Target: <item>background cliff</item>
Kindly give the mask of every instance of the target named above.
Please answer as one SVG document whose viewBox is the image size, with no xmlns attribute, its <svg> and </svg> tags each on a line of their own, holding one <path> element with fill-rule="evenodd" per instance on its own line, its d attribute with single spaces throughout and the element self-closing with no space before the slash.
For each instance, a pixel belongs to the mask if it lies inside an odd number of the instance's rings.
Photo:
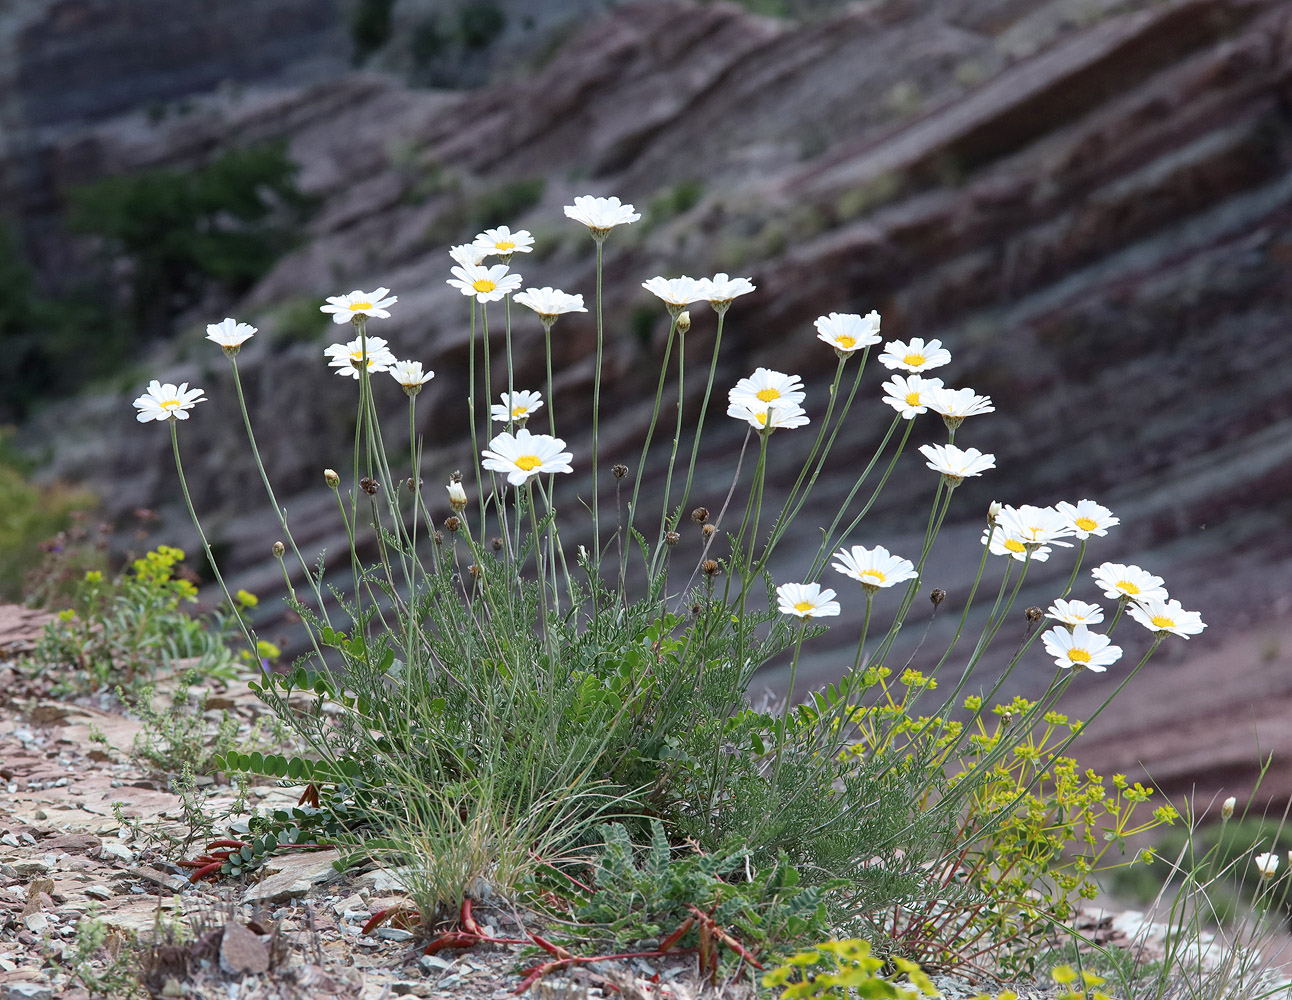
<svg viewBox="0 0 1292 1000">
<path fill-rule="evenodd" d="M 271 594 L 278 569 L 267 557 L 277 532 L 242 441 L 224 358 L 201 342 L 204 323 L 232 314 L 262 329 L 240 360 L 263 451 L 304 552 L 345 550 L 320 470 L 345 467 L 351 393 L 319 361 L 329 330 L 300 325 L 301 305 L 352 287 L 391 286 L 401 301 L 380 335 L 438 373 L 418 403 L 429 484 L 472 462 L 465 420 L 466 303 L 445 280 L 448 246 L 497 221 L 533 230 L 538 252 L 515 263 L 528 284 L 592 293 L 592 241 L 560 213 L 576 194 L 618 194 L 645 215 L 607 244 L 607 380 L 602 462 L 636 462 L 667 325 L 663 311 L 638 285 L 649 275 L 724 271 L 751 276 L 759 290 L 732 307 L 717 382 L 722 389 L 760 364 L 805 376 L 810 413 L 820 415 L 834 355 L 813 341 L 812 319 L 831 310 L 883 313 L 885 338 L 940 337 L 955 357 L 945 376 L 993 396 L 999 412 L 967 423 L 958 440 L 997 454 L 997 471 L 960 489 L 926 580 L 950 592 L 921 649 L 942 649 L 969 585 L 987 501 L 1047 503 L 1090 496 L 1114 509 L 1124 522 L 1089 557 L 1137 563 L 1166 578 L 1172 594 L 1210 623 L 1205 636 L 1169 644 L 1098 725 L 1083 761 L 1130 772 L 1141 759 L 1156 782 L 1174 791 L 1249 788 L 1260 750 L 1292 753 L 1289 611 L 1292 607 L 1292 377 L 1281 356 L 1292 311 L 1292 18 L 1276 0 L 1171 0 L 1159 3 L 909 0 L 804 8 L 796 18 L 759 17 L 736 5 L 665 1 L 618 6 L 571 35 L 554 27 L 504 67 L 462 53 L 461 72 L 494 80 L 474 90 L 422 88 L 394 30 L 366 63 L 388 72 L 350 71 L 349 11 L 284 2 L 253 7 L 284 26 L 237 55 L 187 56 L 154 98 L 145 72 L 131 111 L 109 93 L 62 95 L 50 41 L 10 31 L 5 44 L 29 49 L 24 89 L 8 89 L 0 179 L 34 265 L 47 283 L 94 249 L 58 226 L 66 191 L 89 180 L 163 165 L 193 170 L 221 151 L 282 139 L 318 205 L 304 241 L 242 295 L 212 292 L 105 389 L 41 407 L 25 424 L 20 444 L 42 460 L 45 475 L 86 482 L 118 519 L 140 505 L 160 510 L 164 540 L 192 541 L 175 489 L 167 435 L 135 423 L 128 403 L 150 377 L 196 381 L 214 401 L 182 429 L 192 486 L 236 585 Z M 857 421 L 772 569 L 791 580 L 888 424 L 877 364 L 864 381 Z M 589 317 L 566 317 L 557 325 L 558 399 L 577 473 L 562 485 L 567 510 L 591 490 L 588 436 L 594 327 Z M 854 540 L 908 553 L 918 544 L 933 478 L 912 451 Z M 720 414 L 709 421 L 703 477 L 692 498 L 717 510 L 731 478 L 742 434 Z M 538 387 L 543 345 L 537 322 L 516 315 L 517 384 Z M 697 308 L 687 406 L 698 407 L 714 320 Z M 1020 607 L 1047 604 L 1067 581 L 1062 559 L 1030 572 Z M 816 682 L 835 677 L 851 651 L 824 638 L 806 650 L 804 670 Z M 796 474 L 802 443 L 788 434 L 772 439 L 772 474 L 782 489 Z M 1074 700 L 1088 713 L 1118 680 L 1083 678 Z M 928 615 L 921 600 L 906 629 L 917 664 Z M 77 23 L 100 8 L 69 1 L 39 6 Z M 1292 793 L 1292 772 L 1277 769 L 1264 793 Z M 1048 675 L 1048 660 L 1037 650 L 1023 688 Z M 918 424 L 911 445 L 935 438 L 932 422 Z M 999 640 L 1006 651 L 1023 635 L 1023 621 Z M 659 498 L 648 472 L 643 509 Z"/>
</svg>

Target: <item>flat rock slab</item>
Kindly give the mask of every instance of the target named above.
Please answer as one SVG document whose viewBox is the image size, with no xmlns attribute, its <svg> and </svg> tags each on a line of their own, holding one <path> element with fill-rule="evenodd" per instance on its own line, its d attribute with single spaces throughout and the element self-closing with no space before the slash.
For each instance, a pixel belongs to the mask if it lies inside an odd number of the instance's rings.
<svg viewBox="0 0 1292 1000">
<path fill-rule="evenodd" d="M 323 886 L 340 879 L 341 875 L 333 866 L 333 862 L 339 860 L 340 852 L 334 849 L 271 859 L 263 868 L 269 874 L 258 883 L 248 888 L 242 897 L 242 903 L 280 903 L 296 897 L 305 896 Z"/>
</svg>

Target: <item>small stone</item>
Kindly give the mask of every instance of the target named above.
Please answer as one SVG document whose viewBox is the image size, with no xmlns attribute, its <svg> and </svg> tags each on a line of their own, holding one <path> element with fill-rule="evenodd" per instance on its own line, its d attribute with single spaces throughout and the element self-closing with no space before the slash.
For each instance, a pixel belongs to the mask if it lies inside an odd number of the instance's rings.
<svg viewBox="0 0 1292 1000">
<path fill-rule="evenodd" d="M 162 996 L 168 998 L 178 998 L 184 995 L 183 987 L 177 979 L 169 976 L 166 980 L 161 991 Z"/>
<path fill-rule="evenodd" d="M 91 885 L 84 888 L 84 893 L 92 899 L 101 900 L 111 899 L 115 895 L 113 891 L 102 885 Z"/>
<path fill-rule="evenodd" d="M 5 984 L 5 1000 L 53 1000 L 54 994 L 53 988 L 46 984 L 30 982 L 19 982 Z"/>
<path fill-rule="evenodd" d="M 220 966 L 227 974 L 240 974 L 244 973 L 259 974 L 267 971 L 269 967 L 269 956 L 268 949 L 258 936 L 242 925 L 232 921 L 225 925 L 220 950 Z"/>
<path fill-rule="evenodd" d="M 398 928 L 388 927 L 382 927 L 376 931 L 376 936 L 381 939 L 402 942 L 411 940 L 414 935 L 410 931 Z"/>
<path fill-rule="evenodd" d="M 111 856 L 127 863 L 133 862 L 135 857 L 128 847 L 118 842 L 110 841 L 104 841 L 100 848 L 101 856 Z"/>
<path fill-rule="evenodd" d="M 41 934 L 46 932 L 49 928 L 51 923 L 49 918 L 44 912 L 34 912 L 26 915 L 22 918 L 24 924 L 28 930 L 35 934 Z"/>
<path fill-rule="evenodd" d="M 365 907 L 365 901 L 360 895 L 356 893 L 336 903 L 333 907 L 333 912 L 339 915 L 343 915 L 346 919 L 350 919 L 348 913 L 354 911 L 359 911 Z"/>
</svg>

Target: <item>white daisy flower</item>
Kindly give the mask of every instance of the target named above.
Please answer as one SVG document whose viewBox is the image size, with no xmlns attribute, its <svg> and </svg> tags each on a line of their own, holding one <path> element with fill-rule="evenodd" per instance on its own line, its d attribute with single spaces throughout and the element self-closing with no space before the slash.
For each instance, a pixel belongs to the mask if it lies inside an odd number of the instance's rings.
<svg viewBox="0 0 1292 1000">
<path fill-rule="evenodd" d="M 1257 869 L 1262 880 L 1267 880 L 1272 878 L 1276 875 L 1279 865 L 1280 860 L 1278 855 L 1273 853 L 1262 853 L 1255 857 L 1254 862 Z"/>
<path fill-rule="evenodd" d="M 760 367 L 749 376 L 740 380 L 729 392 L 729 404 L 742 405 L 754 410 L 762 410 L 771 407 L 800 407 L 805 398 L 802 381 L 799 376 L 786 374 Z"/>
<path fill-rule="evenodd" d="M 1106 597 L 1139 601 L 1152 600 L 1165 600 L 1169 597 L 1163 585 L 1163 579 L 1148 573 L 1138 566 L 1106 562 L 1091 570 L 1092 576 Z"/>
<path fill-rule="evenodd" d="M 839 603 L 833 600 L 836 595 L 834 590 L 827 588 L 823 590 L 818 583 L 787 583 L 777 587 L 778 608 L 781 613 L 804 619 L 816 617 L 838 616 L 841 610 Z"/>
<path fill-rule="evenodd" d="M 505 423 L 514 422 L 521 426 L 544 404 L 539 392 L 526 390 L 509 393 L 505 392 L 500 394 L 501 403 L 491 405 L 491 420 Z"/>
<path fill-rule="evenodd" d="M 836 312 L 817 318 L 815 325 L 818 332 L 818 339 L 832 346 L 841 357 L 880 342 L 881 338 L 879 334 L 881 319 L 877 311 L 873 310 L 864 317 L 857 314 L 844 314 Z"/>
<path fill-rule="evenodd" d="M 983 544 L 988 544 L 989 554 L 1009 556 L 1020 562 L 1029 561 L 1029 546 L 1019 539 L 1004 534 L 998 526 L 994 531 L 984 530 L 981 540 Z M 1041 545 L 1030 550 L 1030 562 L 1045 562 L 1052 552 L 1051 546 Z"/>
<path fill-rule="evenodd" d="M 711 278 L 699 279 L 697 283 L 699 287 L 699 298 L 708 301 L 715 310 L 724 313 L 736 297 L 755 291 L 755 287 L 748 278 L 731 278 L 724 272 L 719 272 Z"/>
<path fill-rule="evenodd" d="M 474 244 L 464 244 L 451 247 L 449 253 L 452 260 L 457 264 L 464 267 L 472 267 L 480 265 L 487 254 Z"/>
<path fill-rule="evenodd" d="M 574 455 L 564 451 L 565 443 L 562 439 L 546 435 L 535 435 L 522 427 L 514 433 L 501 433 L 489 443 L 489 448 L 482 451 L 482 466 L 492 471 L 505 473 L 510 484 L 521 485 L 538 474 L 569 473 L 573 471 L 569 463 Z"/>
<path fill-rule="evenodd" d="M 943 386 L 942 380 L 938 378 L 927 378 L 917 375 L 895 375 L 881 385 L 887 394 L 883 398 L 883 402 L 891 406 L 905 419 L 909 420 L 920 414 L 927 412 L 928 402 L 928 393 Z"/>
<path fill-rule="evenodd" d="M 1104 619 L 1103 609 L 1095 604 L 1075 600 L 1055 599 L 1052 605 L 1047 610 L 1047 616 L 1068 625 L 1092 625 L 1101 623 Z"/>
<path fill-rule="evenodd" d="M 456 481 L 450 481 L 446 486 L 449 497 L 450 506 L 456 512 L 460 512 L 467 506 L 468 502 L 465 490 L 461 483 Z"/>
<path fill-rule="evenodd" d="M 958 486 L 965 478 L 978 475 L 995 466 L 994 455 L 983 453 L 975 448 L 961 449 L 953 445 L 923 445 L 918 449 L 926 458 L 928 467 L 941 473 L 951 487 Z"/>
<path fill-rule="evenodd" d="M 359 316 L 388 319 L 390 315 L 386 307 L 398 301 L 396 296 L 388 296 L 389 288 L 380 287 L 371 292 L 356 290 L 340 296 L 328 297 L 326 305 L 320 307 L 321 312 L 332 315 L 333 323 L 344 324 Z"/>
<path fill-rule="evenodd" d="M 1119 660 L 1123 652 L 1119 646 L 1113 645 L 1106 635 L 1092 632 L 1083 624 L 1076 624 L 1071 631 L 1061 626 L 1056 626 L 1042 635 L 1042 641 L 1048 654 L 1053 656 L 1058 667 L 1095 672 L 1104 672 L 1106 668 Z"/>
<path fill-rule="evenodd" d="M 764 403 L 749 404 L 733 402 L 728 406 L 727 415 L 736 419 L 743 420 L 762 433 L 778 429 L 794 429 L 810 424 L 810 419 L 802 407 L 795 405 L 768 405 Z"/>
<path fill-rule="evenodd" d="M 703 289 L 701 283 L 695 279 L 687 276 L 672 278 L 658 276 L 641 283 L 642 287 L 663 301 L 674 318 L 688 305 L 703 298 Z"/>
<path fill-rule="evenodd" d="M 1198 612 L 1185 611 L 1178 600 L 1170 599 L 1149 598 L 1141 599 L 1131 605 L 1129 611 L 1130 616 L 1150 631 L 1177 635 L 1184 638 L 1201 633 L 1206 627 Z"/>
<path fill-rule="evenodd" d="M 383 338 L 370 336 L 365 338 L 356 338 L 346 343 L 332 344 L 324 350 L 325 356 L 329 358 L 329 366 L 337 369 L 337 374 L 358 379 L 360 375 L 359 369 L 363 365 L 366 346 L 366 366 L 369 373 L 386 372 L 398 362 L 387 346 L 387 342 Z"/>
<path fill-rule="evenodd" d="M 1055 504 L 1056 508 L 1072 525 L 1076 538 L 1085 539 L 1092 535 L 1105 536 L 1109 527 L 1119 524 L 1120 520 L 1108 509 L 1089 499 L 1083 499 L 1074 505 L 1065 501 Z"/>
<path fill-rule="evenodd" d="M 567 217 L 588 227 L 594 239 L 601 241 L 605 239 L 613 227 L 623 224 L 630 224 L 640 219 L 640 214 L 635 211 L 632 204 L 621 203 L 618 197 L 612 196 L 608 198 L 589 196 L 579 196 L 574 199 L 574 205 L 564 206 L 564 212 Z"/>
<path fill-rule="evenodd" d="M 220 324 L 207 324 L 207 339 L 221 346 L 226 356 L 232 357 L 237 354 L 242 344 L 257 332 L 257 328 L 244 323 L 239 322 L 232 318 L 226 318 Z"/>
<path fill-rule="evenodd" d="M 504 264 L 498 264 L 487 267 L 480 265 L 471 265 L 450 268 L 454 277 L 445 281 L 467 296 L 474 296 L 478 302 L 483 303 L 500 300 L 506 295 L 518 289 L 523 281 L 519 274 L 508 273 L 508 267 Z"/>
<path fill-rule="evenodd" d="M 538 288 L 530 288 L 515 294 L 513 301 L 534 311 L 545 325 L 551 325 L 559 315 L 572 312 L 587 312 L 581 294 L 569 294 L 549 286 Z"/>
<path fill-rule="evenodd" d="M 1073 527 L 1054 507 L 1040 507 L 1025 504 L 1018 507 L 1004 505 L 997 518 L 998 532 L 1007 538 L 1016 539 L 1031 547 L 1047 544 L 1071 547 L 1071 543 L 1061 540 L 1073 534 Z"/>
<path fill-rule="evenodd" d="M 950 353 L 942 347 L 940 340 L 934 339 L 926 342 L 921 338 L 913 338 L 909 343 L 898 341 L 888 343 L 879 357 L 880 362 L 889 369 L 902 369 L 914 372 L 920 372 L 948 364 L 951 359 Z"/>
<path fill-rule="evenodd" d="M 525 230 L 511 231 L 506 225 L 491 229 L 488 229 L 476 236 L 471 246 L 480 251 L 482 256 L 493 255 L 509 257 L 514 253 L 528 253 L 532 251 L 534 240 L 531 234 Z"/>
<path fill-rule="evenodd" d="M 941 416 L 948 429 L 954 430 L 969 416 L 995 412 L 990 397 L 977 394 L 970 388 L 954 389 L 940 387 L 927 393 L 927 406 Z"/>
<path fill-rule="evenodd" d="M 416 395 L 426 383 L 435 377 L 435 373 L 431 371 L 424 371 L 420 361 L 398 361 L 387 370 L 391 375 L 405 390 L 410 395 Z"/>
<path fill-rule="evenodd" d="M 911 561 L 894 555 L 881 545 L 868 550 L 859 544 L 847 549 L 841 549 L 833 555 L 839 561 L 832 564 L 833 569 L 860 582 L 868 592 L 873 593 L 881 588 L 886 588 L 918 576 Z"/>
<path fill-rule="evenodd" d="M 205 401 L 204 391 L 196 388 L 189 390 L 187 381 L 177 385 L 170 383 L 163 384 L 156 380 L 151 380 L 145 393 L 133 401 L 133 405 L 138 411 L 137 418 L 139 422 L 159 421 L 174 419 L 188 419 L 189 415 L 186 411 L 190 409 L 198 402 Z"/>
</svg>

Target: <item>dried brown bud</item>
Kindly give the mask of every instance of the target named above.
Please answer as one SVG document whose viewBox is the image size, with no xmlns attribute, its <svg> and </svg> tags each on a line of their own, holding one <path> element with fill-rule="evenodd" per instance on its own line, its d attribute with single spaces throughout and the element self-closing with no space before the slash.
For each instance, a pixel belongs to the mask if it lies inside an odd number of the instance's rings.
<svg viewBox="0 0 1292 1000">
<path fill-rule="evenodd" d="M 462 483 L 463 475 L 460 470 L 455 470 L 450 477 L 450 481 L 454 483 Z"/>
<path fill-rule="evenodd" d="M 271 550 L 274 557 L 280 559 L 284 556 L 285 548 L 284 544 L 280 541 L 276 541 L 273 545 Z"/>
<path fill-rule="evenodd" d="M 945 600 L 947 593 L 944 589 L 936 588 L 930 593 L 929 598 L 933 606 L 936 608 Z"/>
<path fill-rule="evenodd" d="M 676 546 L 679 542 L 681 537 L 679 533 L 675 531 L 668 531 L 665 536 L 665 542 L 669 547 Z"/>
<path fill-rule="evenodd" d="M 490 544 L 494 552 L 500 551 L 503 547 L 503 538 L 496 536 L 492 538 Z"/>
<path fill-rule="evenodd" d="M 693 616 L 698 618 L 702 612 L 702 607 L 699 602 L 695 602 L 692 604 L 691 611 Z"/>
<path fill-rule="evenodd" d="M 612 466 L 612 473 L 615 479 L 621 480 L 627 477 L 629 469 L 625 464 L 619 463 Z"/>
<path fill-rule="evenodd" d="M 703 537 L 706 541 L 714 535 L 716 531 L 715 525 L 711 524 L 704 524 L 701 528 L 701 532 Z"/>
<path fill-rule="evenodd" d="M 469 572 L 473 579 L 479 579 L 484 574 L 482 569 L 479 565 L 473 564 L 469 568 Z"/>
<path fill-rule="evenodd" d="M 709 516 L 709 512 L 707 508 L 703 506 L 699 506 L 692 511 L 691 518 L 696 523 L 704 524 L 707 520 Z"/>
<path fill-rule="evenodd" d="M 442 545 L 443 541 L 443 533 L 436 529 L 433 536 L 433 540 L 436 545 Z"/>
<path fill-rule="evenodd" d="M 378 492 L 380 485 L 376 480 L 370 477 L 365 477 L 360 480 L 359 485 L 361 490 L 368 495 L 373 496 Z"/>
<path fill-rule="evenodd" d="M 1025 615 L 1028 623 L 1033 625 L 1043 620 L 1045 616 L 1045 612 L 1039 607 L 1033 606 L 1026 609 Z"/>
<path fill-rule="evenodd" d="M 409 492 L 413 492 L 422 484 L 422 480 L 409 477 L 405 484 Z"/>
<path fill-rule="evenodd" d="M 720 568 L 717 561 L 710 559 L 705 561 L 701 564 L 701 568 L 705 575 L 712 577 L 718 573 Z"/>
<path fill-rule="evenodd" d="M 461 522 L 459 517 L 450 515 L 444 522 L 444 528 L 451 533 L 455 533 L 461 528 Z"/>
</svg>

